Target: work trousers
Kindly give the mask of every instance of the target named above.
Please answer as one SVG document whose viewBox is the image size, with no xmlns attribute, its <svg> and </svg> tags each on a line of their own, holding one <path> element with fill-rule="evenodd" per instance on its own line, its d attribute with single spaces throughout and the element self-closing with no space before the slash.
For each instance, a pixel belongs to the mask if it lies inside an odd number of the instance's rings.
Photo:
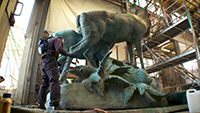
<svg viewBox="0 0 200 113">
<path fill-rule="evenodd" d="M 41 62 L 42 78 L 42 83 L 39 91 L 38 98 L 38 103 L 43 104 L 46 102 L 46 98 L 48 91 L 49 85 L 50 87 L 50 101 L 51 99 L 50 104 L 52 106 L 59 106 L 60 96 L 60 92 L 59 75 L 60 77 L 59 72 L 56 58 L 54 57 L 56 56 L 50 55 L 45 55 L 44 57 L 43 55 Z"/>
</svg>

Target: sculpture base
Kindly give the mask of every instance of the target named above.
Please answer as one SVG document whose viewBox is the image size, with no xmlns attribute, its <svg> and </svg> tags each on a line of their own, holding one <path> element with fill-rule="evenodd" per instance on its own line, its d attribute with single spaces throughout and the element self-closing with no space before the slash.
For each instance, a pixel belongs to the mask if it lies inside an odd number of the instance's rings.
<svg viewBox="0 0 200 113">
<path fill-rule="evenodd" d="M 105 92 L 105 100 L 104 100 L 93 90 L 92 94 L 88 91 L 86 89 L 82 83 L 74 83 L 72 84 L 61 85 L 61 93 L 60 106 L 61 108 L 72 109 L 84 109 L 82 110 L 89 109 L 99 108 L 104 109 L 125 109 L 140 108 L 155 107 L 168 106 L 168 103 L 165 97 L 162 98 L 153 96 L 147 96 L 149 95 L 147 91 L 144 95 L 140 95 L 138 90 L 136 90 L 128 103 L 124 104 L 123 101 L 123 94 L 124 88 L 122 88 L 118 87 L 116 91 L 116 86 L 109 85 Z M 152 97 L 155 100 L 157 101 L 152 101 Z"/>
</svg>

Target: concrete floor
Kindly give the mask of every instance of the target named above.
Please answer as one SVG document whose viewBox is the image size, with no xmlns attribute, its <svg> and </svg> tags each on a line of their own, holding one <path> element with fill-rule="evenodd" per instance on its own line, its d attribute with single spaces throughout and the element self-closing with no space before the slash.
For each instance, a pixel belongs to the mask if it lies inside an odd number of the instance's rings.
<svg viewBox="0 0 200 113">
<path fill-rule="evenodd" d="M 130 113 L 134 112 L 139 113 L 189 113 L 188 108 L 188 106 L 186 105 L 173 105 L 175 106 L 161 107 L 150 108 L 136 109 L 131 109 L 115 110 L 102 110 L 102 112 L 98 112 L 94 110 L 80 110 L 82 111 L 78 110 L 60 110 L 48 111 L 40 109 L 28 108 L 20 106 L 12 106 L 11 111 L 11 113 Z"/>
</svg>

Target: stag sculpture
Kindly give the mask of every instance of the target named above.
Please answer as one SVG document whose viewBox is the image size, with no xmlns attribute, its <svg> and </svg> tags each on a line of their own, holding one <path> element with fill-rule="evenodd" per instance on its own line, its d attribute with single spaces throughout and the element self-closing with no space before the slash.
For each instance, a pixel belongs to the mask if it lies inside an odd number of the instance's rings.
<svg viewBox="0 0 200 113">
<path fill-rule="evenodd" d="M 143 37 L 147 37 L 149 35 L 150 31 L 150 27 L 151 25 L 148 12 L 147 13 L 147 9 L 148 3 L 147 6 L 144 8 L 134 5 L 134 6 L 131 10 L 132 14 L 120 14 L 110 13 L 106 11 L 95 11 L 85 12 L 80 15 L 76 16 L 77 28 L 78 28 L 80 33 L 83 35 L 83 39 L 76 44 L 74 45 L 70 48 L 70 52 L 75 52 L 73 53 L 78 54 L 80 52 L 85 51 L 83 55 L 84 55 L 87 60 L 89 61 L 92 66 L 97 67 L 90 53 L 96 53 L 94 52 L 99 50 L 97 49 L 96 48 L 96 44 L 101 40 L 105 41 L 104 42 L 104 43 L 113 44 L 121 42 L 126 41 L 130 58 L 130 62 L 132 66 L 133 64 L 133 43 L 136 47 L 136 49 L 143 69 L 144 65 L 142 57 L 142 52 L 141 41 Z"/>
</svg>

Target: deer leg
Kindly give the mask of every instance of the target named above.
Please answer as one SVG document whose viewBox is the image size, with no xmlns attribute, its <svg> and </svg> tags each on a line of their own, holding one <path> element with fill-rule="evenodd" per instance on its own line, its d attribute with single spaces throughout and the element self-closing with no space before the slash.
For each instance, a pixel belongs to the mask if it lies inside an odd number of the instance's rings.
<svg viewBox="0 0 200 113">
<path fill-rule="evenodd" d="M 102 46 L 101 44 L 99 51 L 95 54 L 98 60 L 101 61 L 104 57 L 109 51 L 110 49 L 109 45 L 105 44 L 103 44 Z"/>
<path fill-rule="evenodd" d="M 77 46 L 77 44 L 76 44 L 74 49 L 73 47 L 73 51 L 75 54 L 79 52 L 84 51 L 89 48 L 91 48 L 91 47 L 96 45 L 99 41 L 101 38 L 101 34 L 100 36 L 98 32 L 92 32 L 90 36 L 88 36 L 80 41 Z"/>
<path fill-rule="evenodd" d="M 142 52 L 141 40 L 139 41 L 135 41 L 138 43 L 135 43 L 136 48 L 138 55 L 139 56 L 142 68 L 144 69 L 143 57 Z M 140 39 L 141 39 L 141 38 L 140 37 Z"/>
<path fill-rule="evenodd" d="M 79 46 L 82 42 L 82 40 L 77 43 L 78 44 L 72 45 L 69 49 L 70 54 L 72 52 L 74 52 L 74 49 Z"/>
<path fill-rule="evenodd" d="M 89 61 L 90 65 L 97 68 L 97 66 L 93 56 L 94 54 L 95 53 L 100 49 L 101 45 L 97 44 L 94 46 L 93 46 L 85 51 L 83 54 L 85 58 Z"/>
<path fill-rule="evenodd" d="M 66 80 L 67 72 L 68 68 L 69 70 L 70 63 L 71 63 L 73 58 L 69 57 L 67 57 L 67 58 L 62 71 L 61 74 L 60 79 L 60 83 L 66 84 L 67 83 L 69 82 Z"/>
<path fill-rule="evenodd" d="M 127 43 L 127 47 L 129 55 L 129 57 L 130 65 L 133 66 L 133 44 L 130 42 L 125 42 Z"/>
</svg>

